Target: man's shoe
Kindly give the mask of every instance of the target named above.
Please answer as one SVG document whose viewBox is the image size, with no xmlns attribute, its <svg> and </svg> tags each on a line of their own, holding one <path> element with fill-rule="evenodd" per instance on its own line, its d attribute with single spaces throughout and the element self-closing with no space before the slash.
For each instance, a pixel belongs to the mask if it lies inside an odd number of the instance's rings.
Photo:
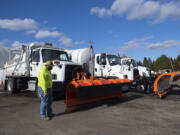
<svg viewBox="0 0 180 135">
<path fill-rule="evenodd" d="M 50 117 L 41 117 L 42 120 L 49 121 L 50 119 Z"/>
</svg>

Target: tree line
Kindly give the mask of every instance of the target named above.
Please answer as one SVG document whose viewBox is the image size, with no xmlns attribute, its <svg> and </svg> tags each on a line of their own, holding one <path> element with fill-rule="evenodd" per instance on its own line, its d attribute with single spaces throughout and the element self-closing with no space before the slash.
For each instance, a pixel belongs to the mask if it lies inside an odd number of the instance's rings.
<svg viewBox="0 0 180 135">
<path fill-rule="evenodd" d="M 170 60 L 171 58 L 173 66 L 175 71 L 180 71 L 180 55 L 177 56 L 177 58 L 172 58 L 168 57 L 164 54 L 162 55 L 155 60 L 153 60 L 149 57 L 144 57 L 143 61 L 139 61 L 138 60 L 137 65 L 142 66 L 148 67 L 152 69 L 153 71 L 157 71 L 167 69 L 172 69 L 171 63 Z"/>
</svg>

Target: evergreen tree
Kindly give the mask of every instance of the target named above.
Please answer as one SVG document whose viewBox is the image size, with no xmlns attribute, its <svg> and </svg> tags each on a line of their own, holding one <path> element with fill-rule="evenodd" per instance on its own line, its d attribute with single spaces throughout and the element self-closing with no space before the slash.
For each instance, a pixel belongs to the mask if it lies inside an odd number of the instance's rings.
<svg viewBox="0 0 180 135">
<path fill-rule="evenodd" d="M 179 54 L 176 60 L 176 71 L 180 71 L 180 56 Z"/>
<path fill-rule="evenodd" d="M 148 67 L 150 68 L 152 64 L 152 61 L 150 57 L 148 59 Z"/>
<path fill-rule="evenodd" d="M 166 55 L 162 55 L 161 57 L 157 58 L 157 59 L 154 65 L 156 67 L 154 68 L 156 72 L 157 71 L 160 69 L 162 70 L 163 69 L 171 69 L 171 67 L 169 59 Z"/>
<path fill-rule="evenodd" d="M 143 62 L 143 66 L 148 67 L 148 60 L 145 56 L 144 58 Z"/>
<path fill-rule="evenodd" d="M 178 69 L 178 62 L 176 58 L 174 58 L 173 60 L 172 58 L 173 67 L 176 72 Z"/>
<path fill-rule="evenodd" d="M 152 61 L 151 67 L 150 65 L 151 70 L 155 71 L 155 61 Z"/>
<path fill-rule="evenodd" d="M 136 62 L 138 66 L 142 66 L 144 64 L 140 61 L 138 61 Z"/>
</svg>

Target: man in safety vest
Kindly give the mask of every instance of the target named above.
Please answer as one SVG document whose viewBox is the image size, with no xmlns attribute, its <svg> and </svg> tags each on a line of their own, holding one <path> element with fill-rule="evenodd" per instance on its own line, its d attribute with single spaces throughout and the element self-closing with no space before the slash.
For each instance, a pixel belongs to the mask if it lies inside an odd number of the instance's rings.
<svg viewBox="0 0 180 135">
<path fill-rule="evenodd" d="M 40 115 L 43 120 L 49 120 L 53 117 L 52 108 L 52 103 L 53 99 L 52 92 L 52 76 L 51 71 L 53 67 L 53 63 L 51 61 L 47 61 L 44 66 L 41 67 L 38 77 L 38 93 L 41 98 L 40 111 Z"/>
</svg>

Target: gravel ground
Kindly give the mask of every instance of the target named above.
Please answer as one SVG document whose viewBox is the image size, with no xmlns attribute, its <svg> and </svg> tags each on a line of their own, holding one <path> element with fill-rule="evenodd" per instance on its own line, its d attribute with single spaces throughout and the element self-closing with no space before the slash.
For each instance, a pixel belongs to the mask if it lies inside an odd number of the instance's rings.
<svg viewBox="0 0 180 135">
<path fill-rule="evenodd" d="M 155 95 L 151 94 L 147 95 L 139 93 L 131 92 L 123 94 L 124 97 L 121 99 L 115 99 L 107 100 L 86 105 L 71 113 L 65 113 L 64 110 L 65 110 L 64 99 L 61 99 L 54 101 L 53 106 L 54 112 L 57 116 L 50 121 L 44 121 L 40 119 L 39 113 L 39 109 L 40 101 L 36 98 L 32 92 L 25 92 L 11 96 L 6 96 L 0 97 L 0 135 L 41 135 L 39 134 L 48 135 L 121 135 L 119 134 L 126 135 L 180 135 L 180 90 L 175 90 L 170 92 L 170 94 L 162 100 Z"/>
</svg>

